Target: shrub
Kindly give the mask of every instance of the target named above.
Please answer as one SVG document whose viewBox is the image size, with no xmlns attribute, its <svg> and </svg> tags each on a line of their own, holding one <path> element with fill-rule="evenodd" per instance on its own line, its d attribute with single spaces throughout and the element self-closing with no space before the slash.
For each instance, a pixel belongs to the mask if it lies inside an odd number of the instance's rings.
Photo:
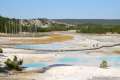
<svg viewBox="0 0 120 80">
<path fill-rule="evenodd" d="M 8 58 L 5 62 L 7 68 L 11 70 L 15 70 L 20 71 L 22 70 L 21 64 L 22 66 L 23 60 L 22 59 L 18 60 L 18 59 L 15 55 L 13 59 L 14 60 L 12 60 Z"/>
<path fill-rule="evenodd" d="M 0 49 L 0 53 L 3 53 L 3 49 L 1 47 Z"/>
<path fill-rule="evenodd" d="M 108 66 L 108 65 L 107 61 L 103 60 L 100 65 L 100 68 L 107 68 Z"/>
</svg>

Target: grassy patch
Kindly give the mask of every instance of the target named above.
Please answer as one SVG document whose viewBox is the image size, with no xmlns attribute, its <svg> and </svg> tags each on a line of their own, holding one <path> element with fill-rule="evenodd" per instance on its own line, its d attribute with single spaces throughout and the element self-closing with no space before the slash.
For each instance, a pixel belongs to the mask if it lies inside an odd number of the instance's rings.
<svg viewBox="0 0 120 80">
<path fill-rule="evenodd" d="M 103 60 L 100 65 L 100 68 L 107 68 L 108 66 L 108 62 L 105 60 Z"/>
</svg>

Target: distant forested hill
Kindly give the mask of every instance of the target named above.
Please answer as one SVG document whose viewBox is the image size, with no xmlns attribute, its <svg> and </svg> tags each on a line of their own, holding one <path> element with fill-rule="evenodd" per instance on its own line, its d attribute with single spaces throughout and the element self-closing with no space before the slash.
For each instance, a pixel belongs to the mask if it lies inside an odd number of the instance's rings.
<svg viewBox="0 0 120 80">
<path fill-rule="evenodd" d="M 38 32 L 42 32 L 59 31 L 76 30 L 76 32 L 85 33 L 105 33 L 109 32 L 114 33 L 119 33 L 120 35 L 120 21 L 119 19 L 113 20 L 96 19 L 51 19 L 53 20 L 49 19 L 40 18 L 34 19 L 21 19 L 9 18 L 1 16 L 0 17 L 0 33 L 10 33 L 14 34 L 24 32 L 31 32 L 29 33 Z M 72 24 L 74 25 L 71 25 Z M 75 25 L 76 24 L 78 25 Z"/>
<path fill-rule="evenodd" d="M 62 23 L 57 23 L 53 21 L 52 21 L 49 19 L 43 18 L 29 19 L 22 19 L 10 18 L 2 16 L 0 16 L 0 33 L 10 33 L 14 34 L 24 32 L 42 32 L 57 31 L 63 31 L 68 30 L 68 28 L 66 24 Z"/>
<path fill-rule="evenodd" d="M 70 24 L 84 24 L 89 23 L 96 24 L 100 24 L 113 25 L 119 25 L 120 23 L 120 19 L 52 19 L 55 21 L 62 22 Z"/>
</svg>

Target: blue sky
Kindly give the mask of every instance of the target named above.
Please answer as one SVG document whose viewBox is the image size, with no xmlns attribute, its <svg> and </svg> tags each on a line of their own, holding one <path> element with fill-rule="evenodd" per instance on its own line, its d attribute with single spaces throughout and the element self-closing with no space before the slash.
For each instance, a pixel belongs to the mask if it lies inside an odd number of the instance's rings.
<svg viewBox="0 0 120 80">
<path fill-rule="evenodd" d="M 7 17 L 24 18 L 39 18 L 37 17 L 44 18 L 58 18 L 63 19 L 61 18 L 66 18 L 73 19 L 71 18 L 78 19 L 120 19 L 120 0 L 0 0 L 0 15 L 7 16 Z"/>
</svg>

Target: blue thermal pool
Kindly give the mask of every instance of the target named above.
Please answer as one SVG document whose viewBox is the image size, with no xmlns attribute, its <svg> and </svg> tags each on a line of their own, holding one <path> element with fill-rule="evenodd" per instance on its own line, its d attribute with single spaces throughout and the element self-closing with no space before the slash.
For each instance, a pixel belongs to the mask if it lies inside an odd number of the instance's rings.
<svg viewBox="0 0 120 80">
<path fill-rule="evenodd" d="M 24 67 L 31 68 L 40 68 L 48 66 L 46 63 L 40 63 L 42 62 L 38 63 L 25 64 L 21 65 Z"/>
<path fill-rule="evenodd" d="M 93 56 L 95 57 L 90 56 L 86 57 L 86 56 L 72 57 L 66 57 L 68 56 L 60 58 L 53 62 L 50 63 L 52 64 L 45 62 L 35 63 L 29 64 L 25 64 L 22 66 L 26 67 L 39 68 L 43 67 L 47 67 L 48 65 L 59 64 L 63 64 L 76 65 L 80 65 L 95 66 L 99 66 L 102 60 L 106 60 L 107 61 L 109 66 L 112 67 L 120 67 L 120 56 L 101 56 L 97 57 Z"/>
<path fill-rule="evenodd" d="M 15 48 L 24 49 L 29 49 L 42 50 L 54 50 L 63 49 L 63 48 L 68 46 L 68 44 L 62 44 L 56 43 L 52 43 L 50 44 L 39 44 L 35 45 L 37 44 L 27 45 L 16 45 Z"/>
</svg>

